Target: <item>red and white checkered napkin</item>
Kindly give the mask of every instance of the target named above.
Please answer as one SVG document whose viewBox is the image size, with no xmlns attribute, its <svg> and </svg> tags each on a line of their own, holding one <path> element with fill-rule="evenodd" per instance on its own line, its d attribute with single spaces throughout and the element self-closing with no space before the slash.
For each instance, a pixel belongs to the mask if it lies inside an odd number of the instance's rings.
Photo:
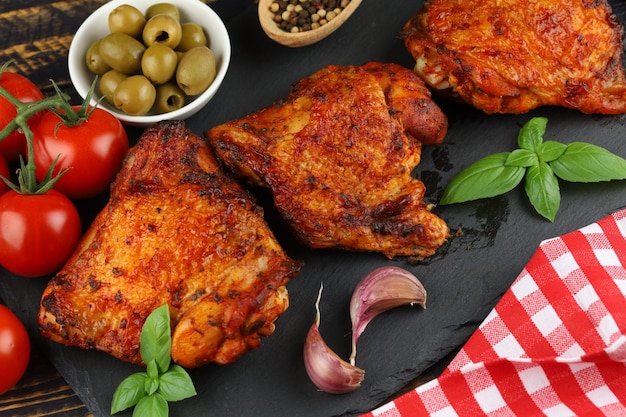
<svg viewBox="0 0 626 417">
<path fill-rule="evenodd" d="M 626 416 L 626 209 L 581 229 L 543 242 L 507 292 L 440 377 L 363 416 L 365 417 L 452 416 L 539 416 L 558 417 L 581 416 Z"/>
</svg>

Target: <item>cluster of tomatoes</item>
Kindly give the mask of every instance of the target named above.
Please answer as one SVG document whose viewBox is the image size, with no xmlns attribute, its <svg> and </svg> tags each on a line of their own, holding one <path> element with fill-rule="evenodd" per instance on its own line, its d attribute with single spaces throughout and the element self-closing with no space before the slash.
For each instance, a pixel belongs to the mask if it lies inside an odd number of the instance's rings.
<svg viewBox="0 0 626 417">
<path fill-rule="evenodd" d="M 59 270 L 76 249 L 82 232 L 82 227 L 75 201 L 94 197 L 107 191 L 128 152 L 129 144 L 126 132 L 119 120 L 104 110 L 87 106 L 72 106 L 64 99 L 67 106 L 53 107 L 60 101 L 46 96 L 33 82 L 20 74 L 6 71 L 4 66 L 0 74 L 0 136 L 12 129 L 9 135 L 0 140 L 0 201 L 0 266 L 16 275 L 27 277 L 39 277 L 51 274 Z M 23 324 L 8 308 L 0 306 L 0 395 L 16 384 L 25 372 L 30 356 L 30 342 Z M 55 181 L 49 182 L 60 173 L 64 173 Z"/>
<path fill-rule="evenodd" d="M 81 106 L 71 106 L 71 108 L 52 108 L 43 110 L 28 118 L 27 124 L 32 132 L 32 149 L 28 150 L 27 141 L 23 129 L 17 129 L 0 142 L 0 174 L 7 179 L 16 176 L 15 172 L 11 173 L 8 166 L 17 164 L 16 160 L 22 157 L 28 164 L 18 163 L 21 171 L 34 170 L 37 185 L 25 184 L 27 189 L 11 189 L 2 180 L 0 202 L 0 265 L 16 275 L 28 277 L 40 277 L 57 271 L 75 250 L 82 231 L 80 218 L 73 200 L 90 198 L 106 192 L 120 168 L 129 146 L 126 132 L 119 120 L 107 112 L 98 108 L 89 108 L 87 115 L 68 122 L 71 110 L 79 111 Z M 27 78 L 17 73 L 3 71 L 0 77 L 0 86 L 21 103 L 43 103 L 44 95 L 38 87 Z M 20 105 L 0 95 L 0 129 L 13 122 L 20 113 Z M 65 170 L 50 190 L 40 186 Z M 13 182 L 21 188 L 24 181 L 19 179 Z M 48 171 L 54 165 L 53 172 Z"/>
</svg>

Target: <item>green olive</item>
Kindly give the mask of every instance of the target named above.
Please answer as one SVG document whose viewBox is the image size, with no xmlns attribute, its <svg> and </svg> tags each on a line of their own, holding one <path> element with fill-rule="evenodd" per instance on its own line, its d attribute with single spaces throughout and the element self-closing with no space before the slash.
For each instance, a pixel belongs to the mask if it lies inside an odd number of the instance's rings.
<svg viewBox="0 0 626 417">
<path fill-rule="evenodd" d="M 104 60 L 110 67 L 128 75 L 138 73 L 141 69 L 141 58 L 145 50 L 145 46 L 137 40 L 126 34 L 117 32 L 111 33 L 104 37 L 100 42 L 99 48 L 100 54 Z"/>
<path fill-rule="evenodd" d="M 177 50 L 185 52 L 197 46 L 208 46 L 208 42 L 207 37 L 203 29 L 199 24 L 192 22 L 188 22 L 181 25 L 182 31 L 182 37 L 180 42 L 177 47 Z"/>
<path fill-rule="evenodd" d="M 137 38 L 141 36 L 143 28 L 146 22 L 146 19 L 142 12 L 135 7 L 127 4 L 123 4 L 111 11 L 108 17 L 109 32 L 116 33 L 114 32 L 125 33 L 132 37 Z"/>
<path fill-rule="evenodd" d="M 152 17 L 147 21 L 142 34 L 143 39 L 145 46 L 150 46 L 156 43 L 164 45 L 174 49 L 177 47 L 181 40 L 182 36 L 182 30 L 180 22 L 170 15 L 161 14 Z"/>
<path fill-rule="evenodd" d="M 114 93 L 114 106 L 129 115 L 144 115 L 148 113 L 154 104 L 156 95 L 156 90 L 152 83 L 143 75 L 133 75 L 121 81 Z"/>
<path fill-rule="evenodd" d="M 185 102 L 185 93 L 179 88 L 175 82 L 169 82 L 164 84 L 163 84 L 156 87 L 156 96 L 154 108 L 157 113 L 167 113 L 178 109 L 184 106 Z"/>
<path fill-rule="evenodd" d="M 92 73 L 97 75 L 101 75 L 111 69 L 111 68 L 104 60 L 100 54 L 99 48 L 100 40 L 98 40 L 91 44 L 86 53 L 86 62 L 87 66 Z"/>
<path fill-rule="evenodd" d="M 145 11 L 146 19 L 149 19 L 159 14 L 164 14 L 169 15 L 173 17 L 180 22 L 180 14 L 178 9 L 175 5 L 168 3 L 157 3 L 152 5 Z"/>
<path fill-rule="evenodd" d="M 207 46 L 198 46 L 185 53 L 179 63 L 176 73 L 176 81 L 179 87 L 188 95 L 196 95 L 205 91 L 213 81 L 216 75 L 216 61 L 213 53 Z"/>
<path fill-rule="evenodd" d="M 99 82 L 99 90 L 104 99 L 111 104 L 114 104 L 113 96 L 116 89 L 121 82 L 128 77 L 127 75 L 115 70 L 109 70 L 100 77 Z"/>
<path fill-rule="evenodd" d="M 159 44 L 154 44 L 147 48 L 142 57 L 141 64 L 142 73 L 153 83 L 158 85 L 167 82 L 174 76 L 178 61 L 177 55 L 172 48 Z"/>
</svg>

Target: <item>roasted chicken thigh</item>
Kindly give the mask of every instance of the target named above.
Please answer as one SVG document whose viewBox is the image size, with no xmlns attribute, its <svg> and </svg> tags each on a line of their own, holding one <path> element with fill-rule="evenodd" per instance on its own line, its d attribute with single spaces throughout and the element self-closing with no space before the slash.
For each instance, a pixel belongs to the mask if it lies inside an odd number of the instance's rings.
<svg viewBox="0 0 626 417">
<path fill-rule="evenodd" d="M 209 142 L 228 168 L 257 185 L 269 187 L 272 191 L 275 205 L 297 238 L 311 248 L 338 248 L 359 251 L 377 251 L 389 257 L 401 256 L 428 257 L 447 240 L 449 230 L 444 221 L 429 210 L 429 205 L 424 202 L 425 185 L 410 175 L 420 160 L 422 143 L 440 144 L 447 132 L 447 119 L 432 99 L 423 82 L 410 70 L 395 64 L 369 63 L 362 66 L 329 66 L 294 84 L 288 96 L 271 106 L 255 113 L 214 127 L 206 133 Z"/>
<path fill-rule="evenodd" d="M 300 264 L 287 256 L 265 223 L 262 211 L 242 188 L 219 168 L 205 141 L 187 130 L 182 122 L 164 122 L 146 130 L 136 146 L 132 148 L 119 175 L 113 185 L 109 203 L 93 222 L 76 253 L 50 282 L 43 294 L 38 318 L 41 332 L 46 337 L 63 344 L 99 349 L 125 361 L 141 363 L 139 344 L 141 328 L 148 315 L 160 305 L 169 304 L 172 321 L 172 359 L 185 367 L 196 367 L 208 362 L 227 363 L 234 361 L 249 349 L 259 347 L 261 337 L 272 334 L 275 320 L 288 308 L 287 282 L 299 272 Z"/>
<path fill-rule="evenodd" d="M 523 113 L 542 105 L 554 105 L 577 109 L 584 113 L 615 114 L 626 112 L 626 83 L 622 62 L 623 48 L 622 39 L 623 29 L 606 0 L 427 0 L 424 6 L 405 26 L 402 33 L 408 50 L 416 60 L 415 70 L 432 88 L 449 93 L 488 113 Z"/>
</svg>

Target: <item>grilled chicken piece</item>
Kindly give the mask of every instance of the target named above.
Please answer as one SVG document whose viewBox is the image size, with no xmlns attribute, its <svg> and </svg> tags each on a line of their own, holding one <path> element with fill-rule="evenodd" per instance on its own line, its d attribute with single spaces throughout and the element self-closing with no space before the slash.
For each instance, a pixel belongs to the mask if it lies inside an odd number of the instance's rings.
<svg viewBox="0 0 626 417">
<path fill-rule="evenodd" d="M 412 170 L 420 161 L 422 143 L 436 144 L 442 141 L 447 129 L 447 119 L 431 98 L 428 90 L 412 71 L 395 64 L 370 63 L 363 66 L 329 66 L 294 84 L 288 96 L 272 106 L 242 118 L 219 125 L 206 132 L 209 142 L 227 167 L 256 185 L 267 186 L 273 191 L 274 203 L 297 238 L 312 248 L 338 248 L 359 251 L 378 251 L 390 258 L 396 256 L 427 257 L 447 240 L 449 230 L 444 221 L 431 212 L 424 200 L 425 184 L 411 176 Z"/>
<path fill-rule="evenodd" d="M 427 0 L 423 8 L 405 25 L 402 34 L 407 48 L 416 60 L 415 71 L 432 87 L 462 99 L 488 114 L 497 113 L 509 113 L 520 114 L 543 105 L 554 105 L 577 109 L 584 113 L 617 114 L 626 112 L 626 83 L 622 63 L 622 27 L 605 0 L 541 0 L 533 1 L 501 0 Z"/>
<path fill-rule="evenodd" d="M 182 122 L 163 122 L 145 131 L 137 145 L 131 149 L 122 170 L 113 184 L 109 203 L 94 221 L 76 252 L 61 271 L 51 280 L 43 294 L 38 318 L 41 333 L 54 341 L 83 348 L 97 348 L 125 361 L 141 364 L 139 349 L 140 331 L 147 316 L 160 305 L 169 304 L 172 320 L 172 359 L 185 367 L 195 367 L 211 362 L 225 364 L 233 361 L 249 349 L 259 347 L 261 336 L 269 336 L 274 331 L 274 322 L 288 306 L 287 282 L 299 272 L 300 264 L 287 256 L 265 223 L 262 211 L 239 185 L 221 171 L 204 140 L 187 130 Z"/>
</svg>

